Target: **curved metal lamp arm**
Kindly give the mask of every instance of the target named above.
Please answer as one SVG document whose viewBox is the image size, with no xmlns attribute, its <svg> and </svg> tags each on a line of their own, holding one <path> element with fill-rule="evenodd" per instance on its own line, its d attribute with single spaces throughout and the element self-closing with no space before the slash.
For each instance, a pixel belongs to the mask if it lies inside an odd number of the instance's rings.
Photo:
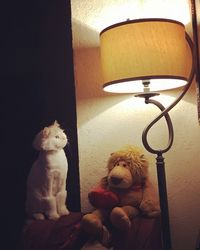
<svg viewBox="0 0 200 250">
<path fill-rule="evenodd" d="M 147 97 L 145 97 L 145 103 L 148 104 L 150 103 L 155 105 L 156 106 L 162 111 L 162 116 L 158 119 L 161 119 L 164 115 L 167 125 L 169 138 L 168 139 L 168 144 L 166 148 L 161 150 L 156 150 L 152 148 L 149 144 L 147 140 L 147 135 L 152 126 L 156 123 L 157 120 L 155 119 L 145 128 L 142 135 L 142 139 L 144 147 L 150 152 L 154 154 L 158 154 L 159 152 L 164 153 L 168 151 L 171 147 L 173 143 L 174 135 L 173 126 L 171 120 L 171 119 L 168 113 L 164 114 L 165 108 L 162 104 L 155 100 L 151 99 L 150 99 Z"/>
<path fill-rule="evenodd" d="M 145 103 L 151 103 L 157 106 L 162 112 L 145 128 L 142 135 L 142 140 L 145 148 L 151 153 L 157 154 L 160 153 L 164 153 L 168 151 L 171 147 L 173 142 L 173 128 L 171 120 L 168 113 L 183 97 L 186 93 L 191 85 L 194 77 L 195 71 L 194 54 L 193 43 L 191 39 L 187 33 L 186 34 L 186 39 L 188 43 L 191 50 L 192 56 L 192 66 L 190 74 L 188 81 L 188 84 L 184 87 L 183 91 L 171 105 L 166 108 L 160 103 L 157 101 L 150 99 L 149 98 L 149 97 L 144 95 L 145 99 Z M 167 147 L 163 149 L 157 150 L 152 148 L 149 144 L 147 140 L 147 136 L 148 132 L 153 125 L 159 120 L 163 117 L 165 117 L 165 119 L 167 123 L 169 135 L 169 139 Z"/>
</svg>

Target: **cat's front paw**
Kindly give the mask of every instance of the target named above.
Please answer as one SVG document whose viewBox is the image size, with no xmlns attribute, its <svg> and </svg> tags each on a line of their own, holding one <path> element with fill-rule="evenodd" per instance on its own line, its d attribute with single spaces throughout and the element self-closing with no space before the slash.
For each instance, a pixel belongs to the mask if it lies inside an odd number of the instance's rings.
<svg viewBox="0 0 200 250">
<path fill-rule="evenodd" d="M 32 215 L 34 219 L 39 220 L 44 220 L 45 218 L 44 214 L 40 213 L 35 213 Z"/>
<path fill-rule="evenodd" d="M 69 214 L 69 210 L 64 206 L 60 208 L 59 214 L 60 216 L 64 216 Z"/>
<path fill-rule="evenodd" d="M 46 216 L 51 220 L 56 220 L 60 218 L 59 214 L 55 212 L 56 213 L 50 213 Z"/>
</svg>

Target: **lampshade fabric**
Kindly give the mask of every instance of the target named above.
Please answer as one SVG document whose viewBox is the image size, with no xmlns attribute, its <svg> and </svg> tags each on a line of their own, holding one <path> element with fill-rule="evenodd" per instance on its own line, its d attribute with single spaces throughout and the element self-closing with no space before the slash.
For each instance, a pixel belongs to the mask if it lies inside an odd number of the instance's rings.
<svg viewBox="0 0 200 250">
<path fill-rule="evenodd" d="M 143 89 L 142 81 L 146 80 L 150 80 L 150 89 L 153 91 L 174 88 L 185 85 L 187 81 L 189 69 L 189 65 L 191 61 L 191 57 L 189 54 L 189 48 L 186 41 L 184 25 L 176 21 L 165 19 L 137 19 L 139 20 L 128 21 L 113 25 L 103 30 L 100 35 L 100 43 L 101 55 L 102 71 L 104 79 L 104 90 L 112 92 L 141 92 Z"/>
</svg>

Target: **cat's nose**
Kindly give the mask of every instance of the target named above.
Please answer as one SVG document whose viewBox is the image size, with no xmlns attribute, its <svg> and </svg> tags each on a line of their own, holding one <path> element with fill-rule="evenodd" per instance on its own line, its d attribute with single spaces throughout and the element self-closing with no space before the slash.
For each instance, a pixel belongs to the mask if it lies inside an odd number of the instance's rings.
<svg viewBox="0 0 200 250">
<path fill-rule="evenodd" d="M 122 179 L 123 178 L 119 177 L 112 176 L 110 179 L 112 184 L 117 185 L 121 183 Z"/>
</svg>

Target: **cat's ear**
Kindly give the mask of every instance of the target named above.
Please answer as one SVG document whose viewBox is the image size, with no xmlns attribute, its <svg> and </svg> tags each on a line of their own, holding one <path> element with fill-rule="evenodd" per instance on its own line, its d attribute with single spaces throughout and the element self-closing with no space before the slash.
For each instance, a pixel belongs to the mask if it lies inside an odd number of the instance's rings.
<svg viewBox="0 0 200 250">
<path fill-rule="evenodd" d="M 60 125 L 57 121 L 56 119 L 53 124 L 53 126 L 60 127 Z"/>
<path fill-rule="evenodd" d="M 50 129 L 47 127 L 46 127 L 38 133 L 35 137 L 32 146 L 33 144 L 33 146 L 36 150 L 40 150 L 43 149 L 44 143 L 49 136 L 50 132 Z"/>
<path fill-rule="evenodd" d="M 62 132 L 64 132 L 64 128 L 63 130 L 60 125 L 57 121 L 58 120 L 55 120 L 52 126 L 55 128 L 55 127 L 61 129 Z"/>
<path fill-rule="evenodd" d="M 42 136 L 43 138 L 47 138 L 49 136 L 50 130 L 48 127 L 45 127 L 42 131 Z"/>
<path fill-rule="evenodd" d="M 32 146 L 37 150 L 41 150 L 42 139 L 43 135 L 43 130 L 39 132 L 35 137 L 33 141 Z"/>
</svg>

